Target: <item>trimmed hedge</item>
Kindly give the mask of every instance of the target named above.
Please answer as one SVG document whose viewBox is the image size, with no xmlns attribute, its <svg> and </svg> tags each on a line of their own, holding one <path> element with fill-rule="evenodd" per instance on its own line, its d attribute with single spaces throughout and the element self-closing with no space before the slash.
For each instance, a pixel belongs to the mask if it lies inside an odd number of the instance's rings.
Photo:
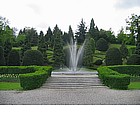
<svg viewBox="0 0 140 140">
<path fill-rule="evenodd" d="M 29 90 L 41 87 L 42 85 L 47 79 L 51 74 L 52 68 L 51 66 L 4 66 L 0 67 L 0 72 L 1 76 L 3 74 L 19 74 L 20 83 L 21 87 L 25 90 Z"/>
<path fill-rule="evenodd" d="M 99 74 L 99 79 L 100 77 L 104 85 L 105 84 L 107 86 L 111 88 L 120 89 L 128 89 L 128 85 L 130 84 L 130 75 L 118 73 L 118 72 L 111 69 L 110 67 L 105 66 L 103 67 L 99 67 L 97 70 Z"/>
</svg>

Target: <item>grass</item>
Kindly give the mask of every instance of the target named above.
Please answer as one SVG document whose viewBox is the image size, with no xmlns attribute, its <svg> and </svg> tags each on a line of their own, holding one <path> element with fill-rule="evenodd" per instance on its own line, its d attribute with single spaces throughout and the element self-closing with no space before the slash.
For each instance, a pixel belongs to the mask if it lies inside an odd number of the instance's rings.
<svg viewBox="0 0 140 140">
<path fill-rule="evenodd" d="M 20 83 L 8 82 L 0 82 L 0 90 L 22 90 L 22 86 L 21 88 Z"/>
<path fill-rule="evenodd" d="M 129 86 L 128 87 L 129 91 L 130 90 L 136 89 L 135 90 L 137 89 L 140 90 L 140 82 L 131 82 Z"/>
</svg>

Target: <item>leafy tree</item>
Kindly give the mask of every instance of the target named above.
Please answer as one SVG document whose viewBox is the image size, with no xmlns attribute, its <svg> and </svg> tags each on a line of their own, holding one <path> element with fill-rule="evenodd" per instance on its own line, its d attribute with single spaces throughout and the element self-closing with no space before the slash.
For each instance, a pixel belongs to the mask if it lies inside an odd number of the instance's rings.
<svg viewBox="0 0 140 140">
<path fill-rule="evenodd" d="M 11 50 L 11 51 L 8 56 L 8 66 L 20 66 L 20 58 L 19 51 L 15 50 Z"/>
<path fill-rule="evenodd" d="M 78 44 L 80 44 L 84 43 L 86 36 L 86 34 L 87 28 L 84 21 L 83 20 L 82 18 L 80 25 L 78 25 L 78 29 L 76 33 L 75 32 L 76 35 L 75 36 Z"/>
<path fill-rule="evenodd" d="M 136 54 L 132 54 L 134 55 L 130 56 L 130 58 L 128 58 L 127 63 L 129 65 L 140 65 L 140 55 Z"/>
<path fill-rule="evenodd" d="M 137 41 L 137 43 L 140 42 L 139 38 L 140 40 L 140 14 L 139 16 L 134 14 L 132 14 L 130 18 L 129 16 L 127 20 L 126 18 L 127 28 L 127 30 L 129 30 L 131 34 L 132 39 L 133 37 L 133 42 L 135 42 L 135 37 Z"/>
<path fill-rule="evenodd" d="M 110 65 L 121 65 L 122 63 L 122 56 L 118 48 L 109 48 L 107 52 L 106 51 L 105 62 L 107 66 Z"/>
<path fill-rule="evenodd" d="M 84 66 L 88 66 L 88 67 L 92 66 L 93 62 L 93 56 L 95 52 L 95 42 L 93 38 L 89 38 L 85 46 L 84 53 L 84 57 L 83 64 Z"/>
<path fill-rule="evenodd" d="M 22 65 L 28 66 L 31 65 L 36 65 L 40 66 L 44 65 L 44 63 L 43 56 L 41 52 L 37 50 L 27 50 L 25 53 L 24 58 L 23 56 L 23 61 Z"/>
<path fill-rule="evenodd" d="M 4 66 L 5 64 L 5 59 L 4 54 L 3 47 L 0 46 L 0 66 Z"/>
<path fill-rule="evenodd" d="M 96 45 L 96 49 L 100 51 L 107 51 L 109 47 L 108 43 L 104 38 L 100 38 L 97 42 Z"/>
<path fill-rule="evenodd" d="M 61 68 L 59 67 L 63 66 L 64 62 L 64 57 L 63 46 L 63 42 L 61 32 L 58 27 L 57 25 L 55 28 L 55 29 L 53 37 L 54 37 L 54 45 L 53 43 L 54 49 L 53 59 L 54 61 L 54 67 L 57 68 Z"/>
<path fill-rule="evenodd" d="M 120 51 L 122 55 L 122 58 L 126 59 L 128 55 L 128 50 L 125 44 L 125 42 L 123 42 L 120 48 Z"/>
</svg>

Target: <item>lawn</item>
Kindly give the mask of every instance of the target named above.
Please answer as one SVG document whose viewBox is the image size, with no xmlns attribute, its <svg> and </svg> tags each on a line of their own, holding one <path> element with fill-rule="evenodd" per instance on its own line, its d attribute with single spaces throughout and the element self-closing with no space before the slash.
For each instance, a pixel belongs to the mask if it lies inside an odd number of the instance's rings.
<svg viewBox="0 0 140 140">
<path fill-rule="evenodd" d="M 140 82 L 131 82 L 129 86 L 128 85 L 128 89 L 133 90 L 131 89 L 136 89 L 134 90 L 139 89 L 140 91 Z"/>
<path fill-rule="evenodd" d="M 22 90 L 22 86 L 21 88 L 20 83 L 10 82 L 0 82 L 0 90 Z"/>
</svg>

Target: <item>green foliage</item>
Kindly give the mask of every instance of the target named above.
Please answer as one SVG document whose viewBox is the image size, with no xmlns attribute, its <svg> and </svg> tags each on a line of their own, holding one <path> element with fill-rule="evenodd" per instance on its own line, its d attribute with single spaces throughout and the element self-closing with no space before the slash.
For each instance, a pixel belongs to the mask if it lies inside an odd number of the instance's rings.
<svg viewBox="0 0 140 140">
<path fill-rule="evenodd" d="M 126 74 L 121 74 L 115 71 L 114 71 L 108 67 L 104 66 L 105 67 L 100 67 L 97 69 L 99 74 L 99 76 L 101 79 L 104 85 L 105 84 L 107 86 L 111 87 L 109 88 L 122 89 L 128 89 L 128 85 L 130 84 L 130 76 Z"/>
<path fill-rule="evenodd" d="M 140 66 L 138 65 L 122 65 L 118 66 L 109 66 L 108 68 L 118 72 L 118 73 L 131 75 L 132 76 L 140 76 Z"/>
<path fill-rule="evenodd" d="M 121 51 L 122 58 L 126 59 L 128 55 L 128 50 L 124 42 L 123 42 L 120 48 L 120 53 Z"/>
<path fill-rule="evenodd" d="M 96 45 L 96 49 L 100 51 L 107 51 L 109 47 L 108 43 L 104 38 L 100 38 L 97 42 Z"/>
<path fill-rule="evenodd" d="M 23 64 L 21 65 L 27 66 L 32 65 L 36 65 L 40 66 L 44 65 L 44 63 L 43 56 L 41 52 L 37 50 L 29 50 L 25 52 L 23 59 Z"/>
<path fill-rule="evenodd" d="M 76 35 L 75 36 L 78 44 L 80 44 L 80 45 L 84 43 L 86 36 L 87 27 L 85 25 L 85 21 L 84 23 L 83 18 L 80 23 L 80 25 L 78 25 L 78 29 L 76 33 L 75 32 Z"/>
<path fill-rule="evenodd" d="M 63 66 L 64 62 L 64 58 L 63 43 L 61 33 L 58 27 L 56 27 L 56 29 L 54 33 L 54 55 L 53 53 L 54 67 L 57 68 L 61 68 L 59 67 Z"/>
<path fill-rule="evenodd" d="M 8 66 L 20 66 L 20 58 L 19 51 L 15 50 L 11 50 L 10 54 L 9 52 L 8 61 Z"/>
<path fill-rule="evenodd" d="M 127 63 L 129 65 L 140 65 L 140 55 L 136 54 L 134 54 L 128 58 Z"/>
<path fill-rule="evenodd" d="M 83 64 L 84 66 L 88 66 L 88 67 L 92 66 L 93 62 L 93 55 L 95 52 L 95 42 L 93 38 L 89 38 L 87 44 L 85 46 L 84 53 L 84 57 Z"/>
<path fill-rule="evenodd" d="M 135 50 L 135 54 L 136 54 L 140 55 L 140 43 L 138 43 Z"/>
<path fill-rule="evenodd" d="M 108 50 L 105 57 L 105 62 L 107 66 L 112 65 L 121 65 L 122 63 L 122 57 L 120 52 L 118 48 L 112 48 L 108 49 Z"/>
<path fill-rule="evenodd" d="M 19 76 L 21 86 L 24 90 L 37 88 L 41 86 L 42 86 L 42 85 L 51 74 L 52 68 L 53 67 L 47 66 L 40 66 L 42 67 L 38 66 L 1 66 L 0 69 L 0 78 L 4 76 L 7 76 L 7 78 L 16 76 L 18 79 L 18 74 Z"/>
<path fill-rule="evenodd" d="M 93 63 L 96 65 L 102 65 L 103 63 L 104 62 L 100 59 L 98 59 Z"/>
<path fill-rule="evenodd" d="M 2 47 L 0 45 L 0 66 L 4 66 L 5 64 L 4 52 Z"/>
</svg>

